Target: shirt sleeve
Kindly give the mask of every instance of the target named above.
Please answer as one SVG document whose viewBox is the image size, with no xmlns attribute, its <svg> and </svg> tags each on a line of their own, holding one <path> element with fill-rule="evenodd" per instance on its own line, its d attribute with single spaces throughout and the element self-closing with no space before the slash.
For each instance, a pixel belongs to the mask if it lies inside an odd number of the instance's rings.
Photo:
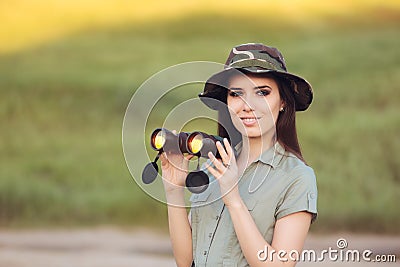
<svg viewBox="0 0 400 267">
<path fill-rule="evenodd" d="M 312 222 L 314 222 L 317 216 L 317 191 L 316 180 L 314 172 L 309 166 L 305 168 L 297 168 L 292 172 L 291 176 L 293 178 L 284 193 L 282 198 L 279 203 L 276 211 L 275 216 L 277 220 L 281 218 L 290 214 L 302 211 L 306 211 L 312 214 Z"/>
</svg>

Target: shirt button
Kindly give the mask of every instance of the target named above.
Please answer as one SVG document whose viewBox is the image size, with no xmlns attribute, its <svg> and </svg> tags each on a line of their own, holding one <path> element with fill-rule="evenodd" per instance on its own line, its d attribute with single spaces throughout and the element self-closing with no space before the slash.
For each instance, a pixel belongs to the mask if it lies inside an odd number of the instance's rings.
<svg viewBox="0 0 400 267">
<path fill-rule="evenodd" d="M 209 238 L 213 237 L 212 236 L 212 233 L 209 233 Z"/>
<path fill-rule="evenodd" d="M 219 216 L 216 216 L 216 220 L 220 219 L 219 218 Z"/>
<path fill-rule="evenodd" d="M 203 254 L 204 256 L 207 255 L 207 251 L 204 251 Z"/>
</svg>

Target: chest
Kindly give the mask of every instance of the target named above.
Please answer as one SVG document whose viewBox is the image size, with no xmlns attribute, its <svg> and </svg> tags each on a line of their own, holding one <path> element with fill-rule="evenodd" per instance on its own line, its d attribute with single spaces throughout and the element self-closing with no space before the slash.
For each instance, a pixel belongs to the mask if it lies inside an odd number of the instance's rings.
<svg viewBox="0 0 400 267">
<path fill-rule="evenodd" d="M 194 250 L 196 261 L 200 264 L 211 263 L 215 264 L 223 262 L 227 263 L 232 261 L 238 263 L 245 261 L 234 230 L 233 224 L 228 211 L 225 207 L 221 198 L 218 184 L 215 180 L 206 192 L 197 196 L 193 197 L 191 204 L 198 207 L 192 209 L 193 239 Z M 271 242 L 273 237 L 273 232 L 276 220 L 275 215 L 282 191 L 282 185 L 275 180 L 279 178 L 279 172 L 271 170 L 267 176 L 270 166 L 262 168 L 252 169 L 244 174 L 238 184 L 240 194 L 245 204 L 255 223 L 267 242 Z"/>
</svg>

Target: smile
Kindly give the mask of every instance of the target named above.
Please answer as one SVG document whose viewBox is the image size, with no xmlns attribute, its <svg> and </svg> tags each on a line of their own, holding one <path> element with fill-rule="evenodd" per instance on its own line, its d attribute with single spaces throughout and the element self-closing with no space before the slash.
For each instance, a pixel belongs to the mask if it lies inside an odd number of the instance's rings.
<svg viewBox="0 0 400 267">
<path fill-rule="evenodd" d="M 240 119 L 242 120 L 242 121 L 245 126 L 251 126 L 257 123 L 257 121 L 261 118 L 257 117 L 244 117 Z"/>
</svg>

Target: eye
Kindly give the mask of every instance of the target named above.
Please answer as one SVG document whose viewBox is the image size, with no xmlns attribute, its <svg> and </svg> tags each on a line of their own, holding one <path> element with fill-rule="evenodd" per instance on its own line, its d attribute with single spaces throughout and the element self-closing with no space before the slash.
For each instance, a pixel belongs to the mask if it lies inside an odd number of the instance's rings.
<svg viewBox="0 0 400 267">
<path fill-rule="evenodd" d="M 243 95 L 243 93 L 239 91 L 231 91 L 233 90 L 229 91 L 229 96 L 234 97 L 244 96 Z"/>
<path fill-rule="evenodd" d="M 262 96 L 266 96 L 270 94 L 270 91 L 265 89 L 261 90 L 258 90 L 256 93 L 257 95 Z"/>
</svg>

